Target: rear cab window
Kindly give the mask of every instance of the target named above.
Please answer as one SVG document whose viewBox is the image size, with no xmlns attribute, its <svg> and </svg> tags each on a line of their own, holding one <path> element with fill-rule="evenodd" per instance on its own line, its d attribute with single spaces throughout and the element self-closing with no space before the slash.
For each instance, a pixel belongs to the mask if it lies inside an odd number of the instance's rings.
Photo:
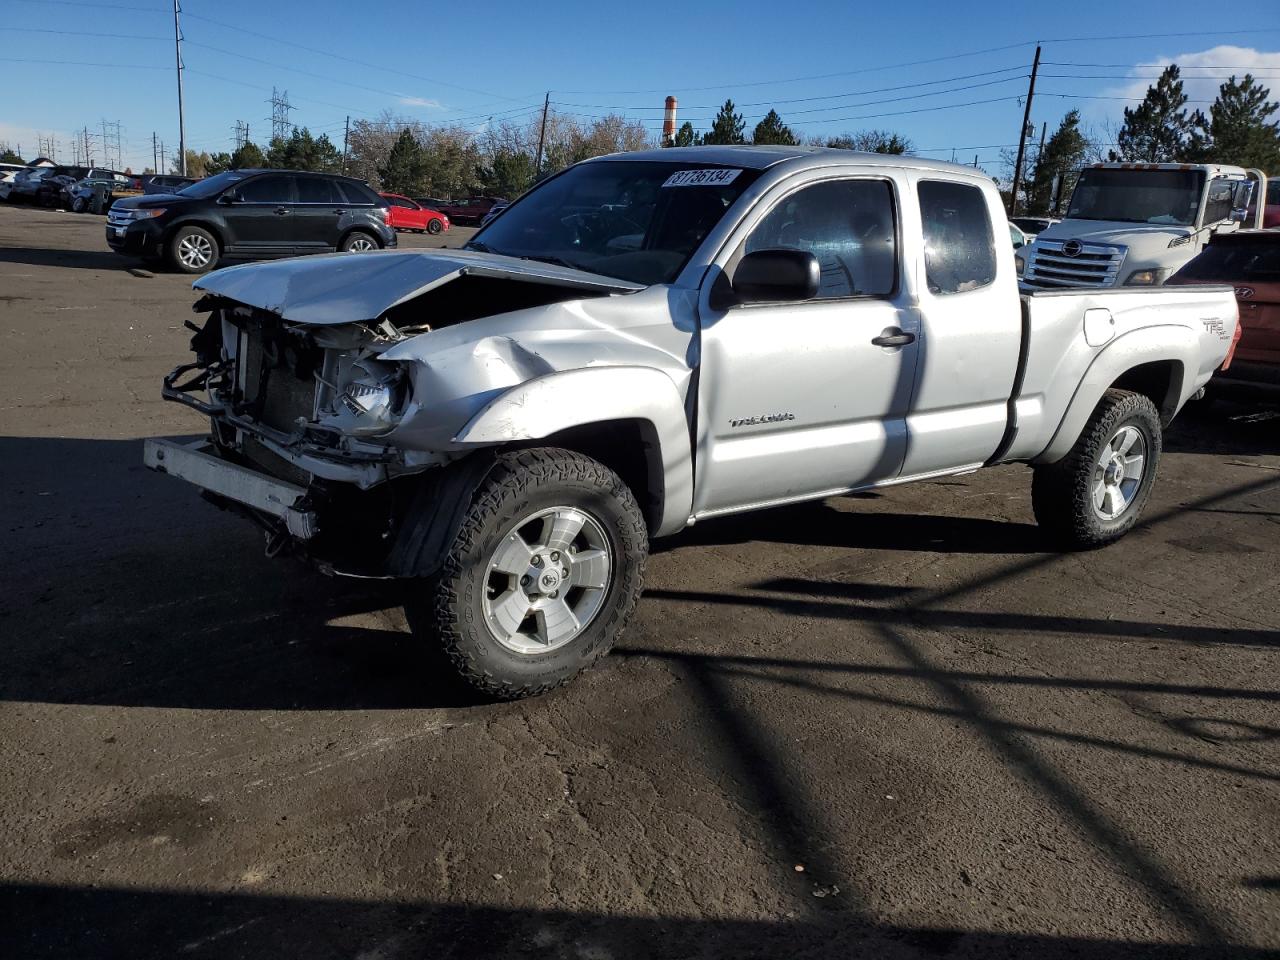
<svg viewBox="0 0 1280 960">
<path fill-rule="evenodd" d="M 353 205 L 372 205 L 387 204 L 387 201 L 373 193 L 371 189 L 353 181 L 338 181 L 334 183 L 347 198 L 346 203 Z"/>
<path fill-rule="evenodd" d="M 931 294 L 942 296 L 977 290 L 993 283 L 997 274 L 993 231 L 985 195 L 978 186 L 948 181 L 922 180 L 917 188 L 921 211 L 925 252 L 926 284 Z"/>
</svg>

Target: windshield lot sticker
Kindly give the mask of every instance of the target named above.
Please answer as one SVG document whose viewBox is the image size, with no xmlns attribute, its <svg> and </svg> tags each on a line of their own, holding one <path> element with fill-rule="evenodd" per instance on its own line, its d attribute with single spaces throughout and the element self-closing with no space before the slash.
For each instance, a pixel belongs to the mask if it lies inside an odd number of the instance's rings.
<svg viewBox="0 0 1280 960">
<path fill-rule="evenodd" d="M 683 170 L 675 172 L 662 184 L 663 188 L 672 187 L 719 186 L 730 184 L 741 173 L 742 169 L 700 169 L 696 170 Z"/>
</svg>

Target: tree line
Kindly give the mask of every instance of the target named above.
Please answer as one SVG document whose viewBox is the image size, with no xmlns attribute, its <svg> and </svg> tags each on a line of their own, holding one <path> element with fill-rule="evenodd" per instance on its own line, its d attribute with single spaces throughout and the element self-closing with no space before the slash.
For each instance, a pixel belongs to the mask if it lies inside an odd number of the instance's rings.
<svg viewBox="0 0 1280 960">
<path fill-rule="evenodd" d="M 187 152 L 187 175 L 201 177 L 233 169 L 263 167 L 345 173 L 368 181 L 383 192 L 444 198 L 473 194 L 516 197 L 539 179 L 582 160 L 607 153 L 632 151 L 657 146 L 643 123 L 612 114 L 586 123 L 552 109 L 524 123 L 496 122 L 479 131 L 458 125 L 433 125 L 387 112 L 375 119 L 361 119 L 351 122 L 344 165 L 342 151 L 325 133 L 314 137 L 307 128 L 295 128 L 288 137 L 274 138 L 264 149 L 251 142 L 232 152 Z M 811 144 L 847 149 L 899 154 L 911 152 L 912 142 L 893 132 L 874 130 L 804 140 L 790 129 L 773 109 L 756 125 L 748 138 L 744 119 L 730 99 L 722 106 L 709 129 L 699 134 L 688 121 L 676 132 L 675 145 L 746 144 Z"/>
</svg>

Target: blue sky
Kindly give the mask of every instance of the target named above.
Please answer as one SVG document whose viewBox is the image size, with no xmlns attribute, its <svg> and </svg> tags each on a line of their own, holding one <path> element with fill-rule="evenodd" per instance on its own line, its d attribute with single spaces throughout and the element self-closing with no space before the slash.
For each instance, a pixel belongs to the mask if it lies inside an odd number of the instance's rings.
<svg viewBox="0 0 1280 960">
<path fill-rule="evenodd" d="M 328 0 L 184 0 L 187 145 L 209 151 L 231 149 L 237 120 L 249 122 L 251 138 L 261 143 L 269 137 L 272 87 L 289 91 L 293 121 L 341 142 L 343 117 L 374 116 L 387 109 L 427 121 L 482 127 L 490 119 L 532 119 L 548 89 L 557 108 L 586 119 L 612 112 L 643 120 L 657 132 L 666 93 L 680 98 L 680 117 L 705 130 L 718 103 L 731 96 L 752 124 L 773 105 L 798 132 L 828 134 L 877 127 L 901 132 L 931 157 L 973 162 L 999 174 L 1001 148 L 1016 138 L 1035 39 L 1046 40 L 1033 120 L 1053 125 L 1074 105 L 1099 134 L 1148 83 L 1171 58 L 1196 67 L 1191 97 L 1208 99 L 1227 72 L 1251 69 L 1280 93 L 1280 11 L 1273 0 L 1242 0 L 1212 22 L 1230 34 L 1206 29 L 1205 6 L 1182 1 L 991 6 L 936 2 L 892 4 L 737 2 L 615 4 L 569 0 L 540 5 L 493 0 L 480 4 L 332 2 Z M 125 163 L 137 169 L 150 163 L 152 131 L 171 147 L 178 140 L 171 8 L 162 0 L 105 0 L 101 3 L 5 0 L 0 46 L 6 76 L 24 79 L 0 101 L 0 138 L 32 154 L 37 135 L 57 138 L 60 159 L 71 160 L 70 136 L 85 125 L 100 138 L 104 119 L 122 124 Z M 1183 34 L 1163 37 L 1075 40 L 1125 34 Z"/>
</svg>

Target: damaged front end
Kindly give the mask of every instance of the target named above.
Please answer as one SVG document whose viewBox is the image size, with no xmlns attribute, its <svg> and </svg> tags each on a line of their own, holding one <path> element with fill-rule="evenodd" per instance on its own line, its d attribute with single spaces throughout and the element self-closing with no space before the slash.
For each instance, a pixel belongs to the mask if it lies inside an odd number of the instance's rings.
<svg viewBox="0 0 1280 960">
<path fill-rule="evenodd" d="M 408 450 L 380 441 L 402 420 L 412 394 L 407 363 L 379 359 L 381 353 L 413 332 L 358 323 L 321 327 L 291 324 L 264 310 L 206 295 L 194 308 L 209 315 L 192 339 L 195 361 L 178 367 L 164 379 L 163 396 L 209 415 L 211 427 L 208 445 L 189 452 L 242 468 L 245 473 L 218 471 L 208 462 L 158 443 L 147 451 L 148 466 L 183 476 L 201 487 L 207 498 L 251 517 L 267 531 L 269 554 L 295 547 L 325 565 L 360 575 L 395 575 L 385 569 L 388 552 L 413 494 L 393 481 L 448 462 L 450 456 Z"/>
<path fill-rule="evenodd" d="M 503 274 L 491 264 L 472 265 L 444 257 L 422 262 L 396 254 L 366 257 L 313 258 L 218 271 L 196 284 L 206 292 L 192 309 L 206 316 L 203 324 L 190 323 L 194 361 L 177 367 L 164 379 L 163 396 L 210 417 L 209 440 L 194 446 L 148 440 L 145 465 L 193 482 L 212 502 L 250 517 L 266 531 L 269 554 L 292 550 L 334 572 L 366 576 L 410 576 L 431 572 L 420 541 L 441 515 L 449 515 L 465 492 L 451 489 L 472 471 L 436 469 L 467 459 L 484 461 L 476 446 L 454 442 L 458 430 L 478 411 L 506 389 L 552 371 L 552 366 L 507 335 L 440 338 L 440 329 L 527 308 L 630 291 L 627 287 L 556 274 L 558 269 L 519 265 Z"/>
</svg>

